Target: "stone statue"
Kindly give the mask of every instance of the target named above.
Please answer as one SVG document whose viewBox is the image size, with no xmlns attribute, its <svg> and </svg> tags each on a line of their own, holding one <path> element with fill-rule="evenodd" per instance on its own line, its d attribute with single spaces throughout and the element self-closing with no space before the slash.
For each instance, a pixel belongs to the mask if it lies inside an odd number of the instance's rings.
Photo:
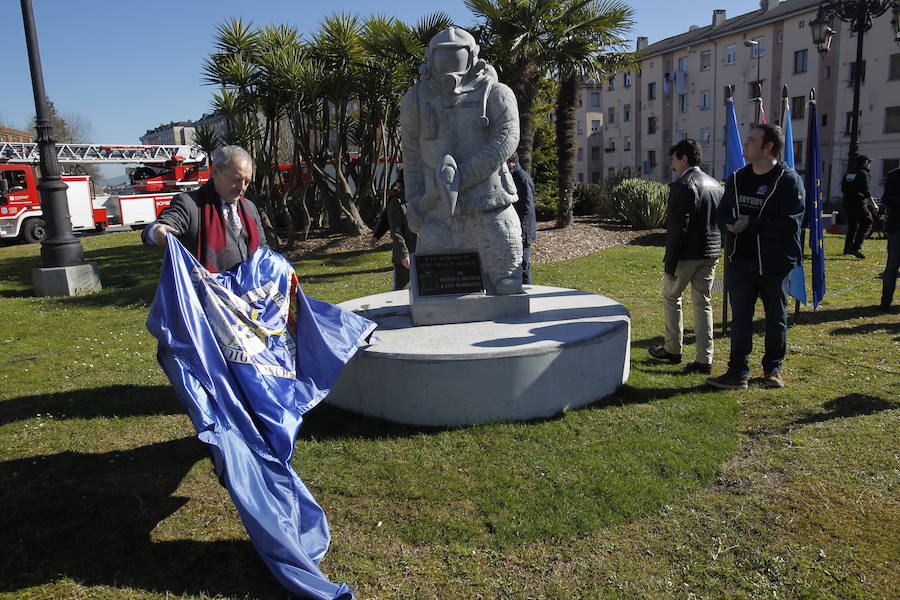
<svg viewBox="0 0 900 600">
<path fill-rule="evenodd" d="M 510 88 L 499 82 L 494 68 L 478 57 L 479 47 L 467 31 L 452 26 L 433 36 L 426 51 L 426 63 L 420 67 L 421 78 L 404 96 L 401 107 L 403 160 L 409 225 L 420 235 L 416 253 L 424 254 L 474 250 L 479 253 L 488 294 L 504 295 L 522 292 L 522 250 L 520 221 L 511 203 L 517 202 L 516 188 L 506 162 L 516 149 L 519 141 L 519 122 L 516 100 Z"/>
</svg>

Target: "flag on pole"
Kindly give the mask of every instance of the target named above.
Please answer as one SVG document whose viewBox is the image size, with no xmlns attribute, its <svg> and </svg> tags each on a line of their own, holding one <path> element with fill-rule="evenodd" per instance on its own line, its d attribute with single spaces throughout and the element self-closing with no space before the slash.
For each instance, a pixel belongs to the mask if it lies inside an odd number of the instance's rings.
<svg viewBox="0 0 900 600">
<path fill-rule="evenodd" d="M 738 128 L 733 99 L 730 93 L 726 99 L 726 155 L 724 179 L 726 180 L 738 169 L 745 165 L 742 148 L 742 144 Z"/>
<path fill-rule="evenodd" d="M 814 310 L 818 306 L 826 294 L 826 280 L 824 254 L 824 241 L 823 237 L 824 229 L 822 218 L 823 196 L 819 150 L 819 135 L 815 96 L 816 91 L 812 90 L 809 105 L 807 147 L 805 182 L 806 200 L 805 220 L 809 230 L 809 242 L 811 253 L 812 298 Z"/>
<path fill-rule="evenodd" d="M 783 130 L 785 135 L 784 152 L 784 162 L 792 168 L 795 168 L 795 158 L 793 148 L 794 141 L 793 136 L 791 113 L 788 99 L 785 95 L 783 98 L 782 115 Z M 800 265 L 796 266 L 790 274 L 789 278 L 788 293 L 801 303 L 805 305 L 807 301 L 805 277 L 802 261 Z"/>
<path fill-rule="evenodd" d="M 304 414 L 325 398 L 344 366 L 375 327 L 375 323 L 333 305 L 304 296 L 290 262 L 268 249 L 259 249 L 235 270 L 214 275 L 207 270 L 170 234 L 157 290 L 146 325 L 158 341 L 158 360 L 211 456 L 217 476 L 228 490 L 256 550 L 280 583 L 294 595 L 321 600 L 351 600 L 353 592 L 344 584 L 333 583 L 317 568 L 331 541 L 325 513 L 289 463 Z"/>
</svg>

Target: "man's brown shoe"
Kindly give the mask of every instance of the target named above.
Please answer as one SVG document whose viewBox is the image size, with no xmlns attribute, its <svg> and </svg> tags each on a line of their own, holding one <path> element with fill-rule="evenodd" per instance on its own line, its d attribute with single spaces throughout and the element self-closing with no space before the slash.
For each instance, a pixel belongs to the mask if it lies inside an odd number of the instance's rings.
<svg viewBox="0 0 900 600">
<path fill-rule="evenodd" d="M 748 380 L 740 378 L 739 376 L 727 372 L 719 377 L 710 377 L 705 380 L 707 384 L 720 389 L 733 390 L 740 390 L 748 388 Z"/>
<path fill-rule="evenodd" d="M 785 383 L 779 371 L 773 371 L 769 372 L 766 372 L 763 379 L 763 383 L 764 387 L 769 388 L 781 388 L 785 387 Z"/>
</svg>

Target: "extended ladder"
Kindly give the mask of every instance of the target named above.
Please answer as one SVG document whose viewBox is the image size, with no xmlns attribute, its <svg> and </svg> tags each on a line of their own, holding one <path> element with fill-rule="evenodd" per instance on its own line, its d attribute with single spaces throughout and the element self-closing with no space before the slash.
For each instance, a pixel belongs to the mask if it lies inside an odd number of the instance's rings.
<svg viewBox="0 0 900 600">
<path fill-rule="evenodd" d="M 70 164 L 89 163 L 126 163 L 159 164 L 166 163 L 178 157 L 182 163 L 199 163 L 205 161 L 206 155 L 200 148 L 187 145 L 118 145 L 57 143 L 57 156 L 60 163 Z M 39 164 L 39 155 L 36 143 L 22 143 L 0 142 L 0 163 L 12 163 Z"/>
</svg>

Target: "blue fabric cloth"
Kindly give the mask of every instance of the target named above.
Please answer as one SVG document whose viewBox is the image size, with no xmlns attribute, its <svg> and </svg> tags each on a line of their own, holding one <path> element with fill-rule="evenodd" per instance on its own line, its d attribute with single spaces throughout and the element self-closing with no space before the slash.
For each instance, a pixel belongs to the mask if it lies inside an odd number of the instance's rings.
<svg viewBox="0 0 900 600">
<path fill-rule="evenodd" d="M 212 458 L 218 476 L 231 495 L 252 542 L 266 564 L 284 587 L 297 596 L 316 599 L 352 599 L 352 592 L 346 585 L 331 583 L 317 567 L 331 541 L 325 514 L 289 463 L 303 415 L 326 396 L 344 366 L 375 327 L 372 322 L 337 307 L 304 296 L 289 261 L 263 247 L 234 270 L 212 275 L 170 234 L 158 286 L 146 325 L 158 341 L 158 359 Z"/>
<path fill-rule="evenodd" d="M 792 168 L 796 168 L 794 152 L 794 140 L 792 127 L 790 106 L 788 100 L 784 99 L 782 114 L 782 123 L 784 123 L 785 144 L 784 145 L 784 162 Z M 805 305 L 807 301 L 805 278 L 802 262 L 791 271 L 788 288 L 789 295 L 793 297 L 801 303 Z"/>
<path fill-rule="evenodd" d="M 742 148 L 742 144 L 738 128 L 733 99 L 726 100 L 726 109 L 727 113 L 726 118 L 727 133 L 726 138 L 726 159 L 724 179 L 728 180 L 734 172 L 745 165 Z"/>
<path fill-rule="evenodd" d="M 824 253 L 824 224 L 822 219 L 823 197 L 823 190 L 821 178 L 821 167 L 819 149 L 819 134 L 816 103 L 812 100 L 809 104 L 806 168 L 805 178 L 806 224 L 809 230 L 809 242 L 811 254 L 812 301 L 814 309 L 818 307 L 826 293 L 826 279 Z"/>
</svg>

